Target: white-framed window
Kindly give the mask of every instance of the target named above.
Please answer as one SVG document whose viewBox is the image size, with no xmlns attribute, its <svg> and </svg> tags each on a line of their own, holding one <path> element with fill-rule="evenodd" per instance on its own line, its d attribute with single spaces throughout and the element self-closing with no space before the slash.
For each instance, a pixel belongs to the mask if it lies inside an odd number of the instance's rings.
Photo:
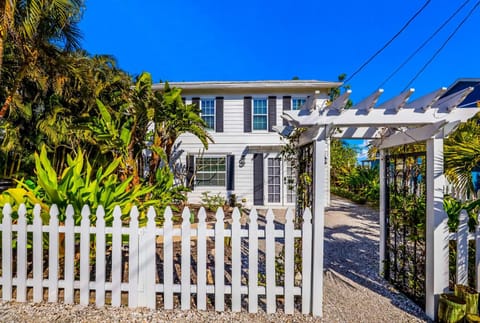
<svg viewBox="0 0 480 323">
<path fill-rule="evenodd" d="M 195 183 L 198 186 L 208 187 L 209 186 L 226 186 L 226 156 L 205 156 L 203 157 L 197 157 L 195 163 L 196 172 Z"/>
<path fill-rule="evenodd" d="M 306 98 L 297 97 L 293 97 L 295 98 L 292 98 L 292 110 L 298 110 L 305 104 L 306 100 Z"/>
<path fill-rule="evenodd" d="M 215 99 L 211 98 L 202 98 L 201 101 L 201 116 L 207 125 L 207 129 L 215 129 Z"/>
<path fill-rule="evenodd" d="M 253 130 L 267 130 L 268 128 L 268 114 L 267 99 L 265 98 L 254 98 L 253 101 Z"/>
</svg>

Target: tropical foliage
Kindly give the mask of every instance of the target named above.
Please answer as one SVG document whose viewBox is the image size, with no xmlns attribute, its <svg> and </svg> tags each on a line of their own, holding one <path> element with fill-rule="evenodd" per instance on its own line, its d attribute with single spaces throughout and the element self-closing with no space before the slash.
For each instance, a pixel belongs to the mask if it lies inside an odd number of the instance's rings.
<svg viewBox="0 0 480 323">
<path fill-rule="evenodd" d="M 10 190 L 1 197 L 1 203 L 12 202 L 40 203 L 44 206 L 55 203 L 62 207 L 70 203 L 77 209 L 86 202 L 93 208 L 102 204 L 110 215 L 110 205 L 121 204 L 125 215 L 132 203 L 141 202 L 145 207 L 156 202 L 159 207 L 184 199 L 186 188 L 175 182 L 172 170 L 178 157 L 175 144 L 181 134 L 190 133 L 198 137 L 205 147 L 211 141 L 197 106 L 183 104 L 181 90 L 165 84 L 163 89 L 153 91 L 151 74 L 143 73 L 134 78 L 118 68 L 115 59 L 108 55 L 91 56 L 81 49 L 78 25 L 84 9 L 83 0 L 49 0 L 15 1 L 0 1 L 0 177 L 17 179 L 18 187 Z"/>
</svg>

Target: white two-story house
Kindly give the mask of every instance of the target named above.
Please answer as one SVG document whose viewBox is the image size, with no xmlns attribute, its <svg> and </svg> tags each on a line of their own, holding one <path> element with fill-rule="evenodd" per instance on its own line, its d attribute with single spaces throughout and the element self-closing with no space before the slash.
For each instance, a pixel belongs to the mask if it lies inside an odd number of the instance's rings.
<svg viewBox="0 0 480 323">
<path fill-rule="evenodd" d="M 190 82 L 171 82 L 170 86 L 181 88 L 185 104 L 197 104 L 201 109 L 201 114 L 214 141 L 205 151 L 199 140 L 191 135 L 183 135 L 179 138 L 183 150 L 182 161 L 186 165 L 187 175 L 187 183 L 192 190 L 188 197 L 190 202 L 201 202 L 202 193 L 207 191 L 211 194 L 220 194 L 226 198 L 235 193 L 238 202 L 242 200 L 248 206 L 285 206 L 295 204 L 295 192 L 291 185 L 286 185 L 295 177 L 292 169 L 281 157 L 280 151 L 285 143 L 274 127 L 285 124 L 281 116 L 283 111 L 298 109 L 306 104 L 325 104 L 330 88 L 340 87 L 341 83 L 310 80 L 291 80 L 287 81 Z M 156 84 L 153 88 L 162 89 L 164 84 Z"/>
</svg>

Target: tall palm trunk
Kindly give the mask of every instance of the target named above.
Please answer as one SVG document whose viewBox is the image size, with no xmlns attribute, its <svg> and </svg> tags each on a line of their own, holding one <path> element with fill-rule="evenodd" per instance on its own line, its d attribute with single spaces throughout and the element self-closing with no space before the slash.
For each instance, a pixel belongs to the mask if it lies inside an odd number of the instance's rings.
<svg viewBox="0 0 480 323">
<path fill-rule="evenodd" d="M 15 8 L 16 4 L 16 0 L 0 0 L 0 12 L 3 16 L 2 19 L 2 23 L 0 27 L 0 81 L 1 79 L 3 65 L 4 46 L 7 36 L 9 28 L 12 27 Z"/>
</svg>

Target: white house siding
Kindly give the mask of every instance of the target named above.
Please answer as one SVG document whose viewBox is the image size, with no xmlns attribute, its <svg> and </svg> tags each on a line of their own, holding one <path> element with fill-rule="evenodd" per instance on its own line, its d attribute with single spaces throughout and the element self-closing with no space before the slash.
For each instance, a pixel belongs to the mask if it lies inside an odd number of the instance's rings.
<svg viewBox="0 0 480 323">
<path fill-rule="evenodd" d="M 184 89 L 182 94 L 187 104 L 192 104 L 192 98 L 209 98 L 224 97 L 224 132 L 211 131 L 214 143 L 209 145 L 208 150 L 203 151 L 204 156 L 212 155 L 221 156 L 234 154 L 234 190 L 230 192 L 224 187 L 205 187 L 195 186 L 193 191 L 188 194 L 189 201 L 193 203 L 201 202 L 203 192 L 208 191 L 210 195 L 220 194 L 226 198 L 231 194 L 236 194 L 238 203 L 244 199 L 246 206 L 252 206 L 254 201 L 253 182 L 253 152 L 248 152 L 244 158 L 244 163 L 241 167 L 239 163 L 248 146 L 254 146 L 258 150 L 260 146 L 276 146 L 278 151 L 274 152 L 267 148 L 264 153 L 264 205 L 268 207 L 267 198 L 267 186 L 266 173 L 267 157 L 278 157 L 280 146 L 286 143 L 276 132 L 260 131 L 244 132 L 244 96 L 255 98 L 264 98 L 268 100 L 268 96 L 276 96 L 276 126 L 283 126 L 283 120 L 281 116 L 283 112 L 283 97 L 288 96 L 296 98 L 315 94 L 315 89 L 309 88 L 289 92 L 271 91 L 256 89 L 250 91 L 230 93 L 228 89 L 224 92 L 218 90 L 210 92 L 208 90 L 189 93 L 189 89 Z M 187 155 L 198 155 L 202 150 L 202 146 L 199 140 L 192 135 L 186 134 L 179 138 L 184 153 L 181 158 L 182 163 L 186 164 Z M 321 105 L 327 98 L 328 89 L 324 86 L 320 90 L 319 100 Z M 180 83 L 172 85 L 182 87 Z M 339 84 L 331 83 L 337 86 Z"/>
</svg>

